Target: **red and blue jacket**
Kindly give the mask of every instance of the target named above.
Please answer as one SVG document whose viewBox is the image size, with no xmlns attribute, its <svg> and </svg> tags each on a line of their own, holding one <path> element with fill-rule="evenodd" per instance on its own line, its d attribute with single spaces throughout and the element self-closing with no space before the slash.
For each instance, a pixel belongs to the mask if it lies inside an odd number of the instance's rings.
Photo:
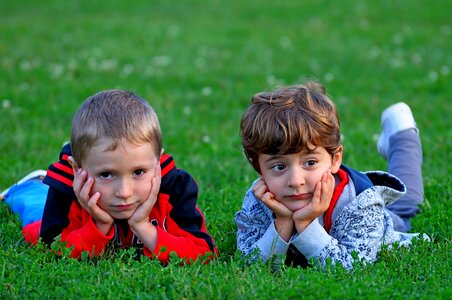
<svg viewBox="0 0 452 300">
<path fill-rule="evenodd" d="M 61 234 L 61 241 L 66 242 L 68 247 L 74 247 L 71 253 L 71 257 L 79 257 L 83 251 L 88 251 L 90 255 L 99 255 L 109 248 L 124 248 L 133 247 L 142 248 L 144 255 L 151 257 L 156 257 L 163 262 L 168 262 L 170 253 L 175 252 L 178 256 L 188 262 L 210 253 L 212 257 L 219 255 L 213 239 L 207 231 L 203 214 L 197 206 L 198 187 L 194 179 L 186 171 L 177 168 L 172 157 L 167 154 L 162 155 L 160 161 L 162 173 L 161 185 L 158 199 L 149 216 L 149 221 L 156 226 L 158 235 L 156 247 L 152 251 L 144 247 L 142 243 L 135 237 L 124 221 L 118 220 L 107 235 L 102 234 L 94 224 L 89 213 L 80 206 L 73 191 L 73 170 L 67 158 L 72 155 L 70 145 L 66 144 L 60 152 L 59 161 L 52 164 L 48 168 L 44 183 L 50 185 L 43 215 L 40 236 L 43 241 L 49 245 Z"/>
</svg>

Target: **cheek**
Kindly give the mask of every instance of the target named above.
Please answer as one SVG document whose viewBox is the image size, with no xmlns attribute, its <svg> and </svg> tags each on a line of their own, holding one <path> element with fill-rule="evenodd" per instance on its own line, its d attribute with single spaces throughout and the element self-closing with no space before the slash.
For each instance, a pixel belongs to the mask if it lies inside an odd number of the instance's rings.
<svg viewBox="0 0 452 300">
<path fill-rule="evenodd" d="M 109 188 L 101 184 L 98 183 L 100 182 L 95 181 L 95 182 L 92 188 L 91 187 L 90 195 L 91 197 L 94 193 L 98 192 L 102 195 L 101 196 L 109 194 Z"/>
<path fill-rule="evenodd" d="M 140 202 L 144 202 L 146 200 L 150 193 L 152 185 L 150 184 L 146 182 L 147 183 L 137 185 L 136 190 L 136 195 L 137 195 Z"/>
<path fill-rule="evenodd" d="M 276 177 L 265 178 L 264 176 L 264 179 L 267 185 L 268 190 L 274 194 L 278 197 L 281 193 L 284 188 L 285 184 L 284 183 L 284 179 L 281 178 L 283 177 L 274 178 Z"/>
</svg>

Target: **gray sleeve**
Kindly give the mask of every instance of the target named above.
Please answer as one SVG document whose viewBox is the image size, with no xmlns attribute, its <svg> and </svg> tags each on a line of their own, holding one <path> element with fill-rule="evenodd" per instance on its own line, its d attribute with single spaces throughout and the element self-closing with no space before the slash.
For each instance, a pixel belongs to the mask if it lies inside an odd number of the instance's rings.
<svg viewBox="0 0 452 300">
<path fill-rule="evenodd" d="M 275 254 L 275 263 L 279 263 L 281 255 L 286 253 L 289 246 L 279 235 L 275 229 L 274 222 L 271 211 L 257 199 L 251 189 L 249 189 L 245 196 L 241 210 L 235 214 L 235 219 L 237 226 L 237 248 L 241 251 L 244 256 L 251 255 L 248 259 L 254 260 L 259 258 L 266 261 Z"/>
<path fill-rule="evenodd" d="M 329 235 L 325 230 L 318 222 L 318 220 L 314 220 L 304 231 L 291 241 L 295 247 L 309 259 L 312 258 L 321 265 L 325 265 L 328 258 L 334 263 L 340 263 L 346 268 L 351 270 L 354 260 L 352 253 L 356 252 L 358 258 L 366 262 L 374 262 L 384 240 L 385 231 L 387 218 L 385 217 L 384 204 L 381 199 L 370 198 L 363 201 L 355 201 L 344 209 L 339 217 L 333 225 Z"/>
</svg>

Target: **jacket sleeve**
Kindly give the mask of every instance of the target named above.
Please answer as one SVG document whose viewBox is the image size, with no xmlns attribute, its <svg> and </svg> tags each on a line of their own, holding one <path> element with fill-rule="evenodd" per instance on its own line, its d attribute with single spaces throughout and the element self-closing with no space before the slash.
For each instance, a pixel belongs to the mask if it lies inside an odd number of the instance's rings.
<svg viewBox="0 0 452 300">
<path fill-rule="evenodd" d="M 327 259 L 331 259 L 332 263 L 340 263 L 347 269 L 352 269 L 354 260 L 352 253 L 355 252 L 360 260 L 370 263 L 375 261 L 379 250 L 384 241 L 386 228 L 385 224 L 390 223 L 390 216 L 385 213 L 383 199 L 374 195 L 366 197 L 364 194 L 364 197 L 355 198 L 340 214 L 333 225 L 329 235 L 316 219 L 301 233 L 290 242 L 309 259 L 312 258 L 319 264 L 323 266 L 327 263 Z"/>
<path fill-rule="evenodd" d="M 71 150 L 69 144 L 66 144 L 61 151 L 58 159 L 60 160 L 50 165 L 47 171 L 47 174 L 43 182 L 49 186 L 49 188 L 43 213 L 40 236 L 45 243 L 50 246 L 55 239 L 69 223 L 68 213 L 75 196 L 72 188 L 73 174 L 72 168 L 68 162 L 68 158 L 71 154 Z"/>
<path fill-rule="evenodd" d="M 237 226 L 237 246 L 244 256 L 246 256 L 249 262 L 259 259 L 266 261 L 273 257 L 274 259 L 273 263 L 277 265 L 281 263 L 281 259 L 282 255 L 286 254 L 290 245 L 281 238 L 275 228 L 272 213 L 261 201 L 256 198 L 251 187 L 245 195 L 242 207 L 242 209 L 235 214 L 235 219 Z"/>
<path fill-rule="evenodd" d="M 82 208 L 77 202 L 73 201 L 69 213 L 69 225 L 63 229 L 61 236 L 61 241 L 66 243 L 66 247 L 73 248 L 69 257 L 80 258 L 82 251 L 88 251 L 90 256 L 98 256 L 104 252 L 109 241 L 113 239 L 114 235 L 114 225 L 107 235 L 102 234 L 97 228 L 88 212 Z"/>
<path fill-rule="evenodd" d="M 162 180 L 159 199 L 159 207 L 166 206 L 163 210 L 165 211 L 164 222 L 157 227 L 157 243 L 154 251 L 144 248 L 144 254 L 153 257 L 157 256 L 160 261 L 164 262 L 168 262 L 170 253 L 173 252 L 179 257 L 184 259 L 188 262 L 191 260 L 195 260 L 199 257 L 210 253 L 214 256 L 218 255 L 217 249 L 214 244 L 214 241 L 207 231 L 203 214 L 197 206 L 198 192 L 198 188 L 194 179 L 185 170 L 177 169 L 171 156 L 165 154 L 162 158 L 161 162 L 162 170 Z"/>
</svg>

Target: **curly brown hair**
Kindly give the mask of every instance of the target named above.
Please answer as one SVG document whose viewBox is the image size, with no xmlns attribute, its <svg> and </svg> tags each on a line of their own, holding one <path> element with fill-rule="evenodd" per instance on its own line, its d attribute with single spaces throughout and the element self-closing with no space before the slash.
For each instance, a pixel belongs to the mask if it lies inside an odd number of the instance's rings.
<svg viewBox="0 0 452 300">
<path fill-rule="evenodd" d="M 323 147 L 332 155 L 336 153 L 340 147 L 340 124 L 336 107 L 326 94 L 326 89 L 319 83 L 310 81 L 305 84 L 282 87 L 272 92 L 262 92 L 253 96 L 250 105 L 241 119 L 241 132 L 242 144 L 246 157 L 256 171 L 260 173 L 258 158 L 259 154 L 281 155 L 297 153 L 307 149 L 311 150 L 319 146 Z"/>
</svg>

